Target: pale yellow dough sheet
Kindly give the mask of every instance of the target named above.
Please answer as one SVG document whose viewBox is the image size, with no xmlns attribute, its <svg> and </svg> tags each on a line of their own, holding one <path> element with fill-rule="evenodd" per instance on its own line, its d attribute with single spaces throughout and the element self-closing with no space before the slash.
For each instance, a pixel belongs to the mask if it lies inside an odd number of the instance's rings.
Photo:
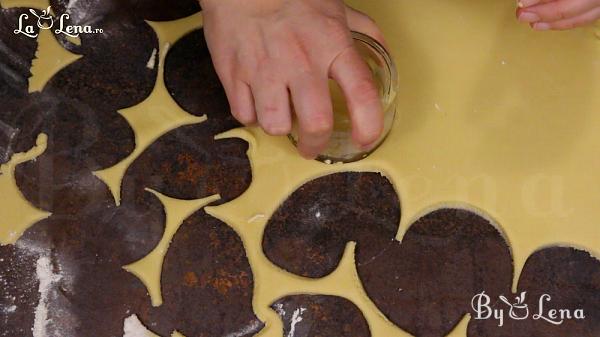
<svg viewBox="0 0 600 337">
<path fill-rule="evenodd" d="M 273 138 L 254 128 L 230 131 L 226 137 L 241 137 L 249 141 L 253 173 L 253 184 L 241 197 L 224 205 L 207 208 L 208 213 L 230 224 L 243 239 L 255 278 L 254 310 L 267 325 L 259 337 L 282 337 L 282 324 L 269 305 L 282 296 L 299 293 L 330 294 L 348 298 L 361 309 L 368 321 L 374 337 L 410 336 L 387 321 L 367 297 L 358 280 L 353 260 L 354 244 L 349 244 L 340 267 L 331 275 L 321 280 L 309 280 L 286 273 L 269 262 L 261 251 L 262 231 L 271 214 L 301 184 L 329 173 L 343 171 L 375 171 L 384 173 L 394 184 L 402 203 L 400 239 L 414 220 L 426 211 L 445 204 L 460 205 L 481 210 L 498 224 L 510 243 L 515 260 L 516 280 L 528 256 L 539 249 L 551 245 L 568 245 L 583 248 L 598 256 L 600 244 L 600 94 L 600 41 L 595 27 L 565 32 L 535 32 L 514 20 L 515 2 L 490 0 L 466 1 L 350 0 L 349 4 L 370 14 L 381 26 L 398 67 L 400 80 L 398 118 L 386 142 L 371 156 L 360 162 L 344 165 L 328 165 L 301 159 L 286 137 Z M 206 204 L 207 200 L 182 202 L 162 196 L 169 222 L 165 236 L 149 260 L 142 260 L 135 272 L 150 289 L 155 304 L 160 304 L 160 269 L 145 267 L 161 263 L 169 243 L 182 218 Z M 138 146 L 130 158 L 111 169 L 96 174 L 108 183 L 118 201 L 120 183 L 125 169 L 145 147 L 165 132 L 180 125 L 198 122 L 179 109 L 177 122 L 166 123 L 167 116 L 156 111 L 157 120 L 149 124 L 135 123 L 137 106 L 123 112 L 136 131 Z M 160 62 L 164 61 L 165 43 L 173 43 L 185 33 L 200 25 L 200 17 L 153 25 L 161 40 Z M 161 74 L 153 95 L 143 103 L 147 107 L 176 106 L 165 90 Z M 468 320 L 467 316 L 450 336 L 465 337 Z M 11 188 L 12 201 L 24 203 L 17 189 Z M 31 209 L 31 225 L 40 214 Z M 49 77 L 45 76 L 35 87 L 41 89 Z M 20 2 L 2 1 L 3 6 Z M 15 228 L 23 228 L 25 217 Z M 0 240 L 7 240 L 4 233 L 0 233 Z"/>
</svg>

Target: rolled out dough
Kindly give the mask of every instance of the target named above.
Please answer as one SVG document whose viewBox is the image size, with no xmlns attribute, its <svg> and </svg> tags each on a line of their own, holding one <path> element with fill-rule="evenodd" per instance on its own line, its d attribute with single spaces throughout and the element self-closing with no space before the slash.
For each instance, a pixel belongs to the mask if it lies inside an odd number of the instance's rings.
<svg viewBox="0 0 600 337">
<path fill-rule="evenodd" d="M 328 173 L 343 171 L 381 171 L 392 180 L 402 201 L 401 239 L 408 225 L 426 210 L 450 203 L 481 209 L 501 226 L 512 247 L 517 277 L 528 256 L 543 246 L 565 244 L 583 248 L 599 256 L 600 238 L 600 195 L 595 187 L 600 186 L 600 96 L 600 45 L 596 27 L 564 32 L 534 32 L 514 21 L 514 3 L 486 0 L 475 3 L 466 0 L 450 1 L 425 0 L 421 1 L 351 0 L 350 4 L 370 14 L 382 27 L 399 70 L 400 84 L 396 123 L 384 144 L 366 160 L 346 165 L 328 165 L 302 159 L 287 139 L 270 137 L 255 128 L 233 130 L 226 135 L 247 139 L 251 145 L 250 155 L 253 167 L 253 181 L 250 189 L 235 201 L 206 210 L 233 227 L 243 239 L 255 278 L 254 310 L 267 325 L 260 337 L 280 337 L 283 330 L 278 315 L 268 306 L 282 296 L 299 293 L 338 295 L 353 301 L 363 312 L 375 337 L 409 336 L 386 320 L 367 297 L 358 280 L 353 261 L 353 243 L 348 246 L 339 268 L 325 279 L 309 280 L 286 273 L 269 262 L 261 251 L 262 232 L 269 217 L 284 199 L 303 183 Z M 124 112 L 136 132 L 138 148 L 130 157 L 113 168 L 96 173 L 110 185 L 117 201 L 123 173 L 136 156 L 158 136 L 175 127 L 201 121 L 188 116 L 172 100 L 162 85 L 162 67 L 155 91 L 145 102 Z M 173 43 L 185 33 L 199 26 L 201 19 L 197 16 L 173 22 L 152 25 L 161 39 L 160 67 L 163 63 L 166 43 Z M 135 110 L 154 108 L 158 118 L 151 123 L 136 123 Z M 190 209 L 164 205 L 173 219 L 182 219 Z M 158 294 L 155 270 L 145 277 L 151 293 Z M 8 193 L 15 202 L 24 202 L 16 188 L 2 187 L 2 195 Z M 465 337 L 467 321 L 466 317 L 450 336 Z M 23 214 L 32 224 L 43 214 L 28 208 Z M 160 113 L 162 108 L 176 112 L 177 117 Z M 168 242 L 174 231 L 168 230 L 163 242 Z M 23 227 L 22 222 L 15 221 L 13 231 Z M 11 0 L 2 4 L 18 4 Z"/>
</svg>

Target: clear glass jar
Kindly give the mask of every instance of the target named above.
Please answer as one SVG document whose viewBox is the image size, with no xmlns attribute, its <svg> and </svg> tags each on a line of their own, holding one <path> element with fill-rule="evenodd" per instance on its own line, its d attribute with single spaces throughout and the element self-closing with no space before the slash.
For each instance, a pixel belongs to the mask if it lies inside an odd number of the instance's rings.
<svg viewBox="0 0 600 337">
<path fill-rule="evenodd" d="M 352 32 L 356 47 L 371 70 L 374 79 L 377 86 L 384 111 L 384 129 L 380 137 L 371 149 L 365 150 L 356 146 L 352 140 L 351 133 L 351 122 L 347 111 L 346 102 L 338 85 L 330 79 L 330 89 L 332 98 L 334 115 L 334 123 L 333 132 L 327 148 L 316 159 L 326 163 L 334 163 L 341 162 L 346 163 L 361 160 L 377 149 L 387 136 L 392 126 L 396 111 L 396 99 L 398 87 L 398 77 L 396 68 L 393 60 L 387 51 L 379 42 L 367 35 L 357 32 Z M 298 134 L 295 122 L 289 138 L 296 146 L 298 139 Z"/>
</svg>

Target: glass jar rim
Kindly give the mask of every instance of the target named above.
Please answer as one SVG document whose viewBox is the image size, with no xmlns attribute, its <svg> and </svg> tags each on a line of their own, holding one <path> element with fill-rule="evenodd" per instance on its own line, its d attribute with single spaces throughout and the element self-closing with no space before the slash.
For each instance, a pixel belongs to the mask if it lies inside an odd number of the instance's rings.
<svg viewBox="0 0 600 337">
<path fill-rule="evenodd" d="M 363 43 L 369 47 L 375 52 L 382 57 L 385 63 L 387 72 L 389 76 L 389 81 L 385 85 L 384 95 L 389 97 L 396 94 L 396 90 L 398 86 L 398 75 L 396 66 L 394 61 L 390 54 L 385 47 L 378 41 L 372 37 L 363 33 L 356 31 L 351 32 L 353 40 L 359 41 Z M 394 99 L 387 99 L 388 104 L 394 104 Z"/>
</svg>

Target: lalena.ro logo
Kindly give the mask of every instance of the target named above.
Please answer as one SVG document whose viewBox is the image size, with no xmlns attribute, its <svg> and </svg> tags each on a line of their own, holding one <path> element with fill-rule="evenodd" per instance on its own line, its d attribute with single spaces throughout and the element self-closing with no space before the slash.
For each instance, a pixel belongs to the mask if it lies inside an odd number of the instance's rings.
<svg viewBox="0 0 600 337">
<path fill-rule="evenodd" d="M 552 298 L 549 294 L 542 294 L 538 300 L 537 312 L 532 312 L 526 302 L 526 292 L 522 292 L 520 296 L 516 297 L 514 302 L 509 301 L 505 296 L 499 296 L 501 308 L 492 304 L 492 298 L 484 292 L 474 296 L 472 300 L 472 307 L 474 314 L 472 317 L 477 320 L 485 320 L 494 319 L 498 321 L 498 326 L 502 327 L 507 319 L 519 321 L 530 319 L 535 320 L 541 320 L 554 325 L 560 325 L 569 320 L 585 320 L 585 314 L 583 309 L 569 310 L 571 309 L 548 309 Z"/>
<path fill-rule="evenodd" d="M 37 28 L 44 30 L 49 30 L 55 27 L 54 34 L 63 34 L 74 38 L 79 37 L 80 34 L 100 34 L 104 31 L 100 28 L 95 29 L 88 25 L 70 25 L 67 23 L 70 17 L 67 13 L 62 14 L 58 19 L 58 22 L 55 22 L 55 18 L 51 15 L 51 6 L 46 9 L 39 12 L 34 9 L 30 9 L 29 11 L 37 21 Z M 30 17 L 27 13 L 19 15 L 18 28 L 13 31 L 17 35 L 22 34 L 31 38 L 37 38 L 39 34 L 35 33 L 35 26 L 27 23 Z"/>
</svg>

